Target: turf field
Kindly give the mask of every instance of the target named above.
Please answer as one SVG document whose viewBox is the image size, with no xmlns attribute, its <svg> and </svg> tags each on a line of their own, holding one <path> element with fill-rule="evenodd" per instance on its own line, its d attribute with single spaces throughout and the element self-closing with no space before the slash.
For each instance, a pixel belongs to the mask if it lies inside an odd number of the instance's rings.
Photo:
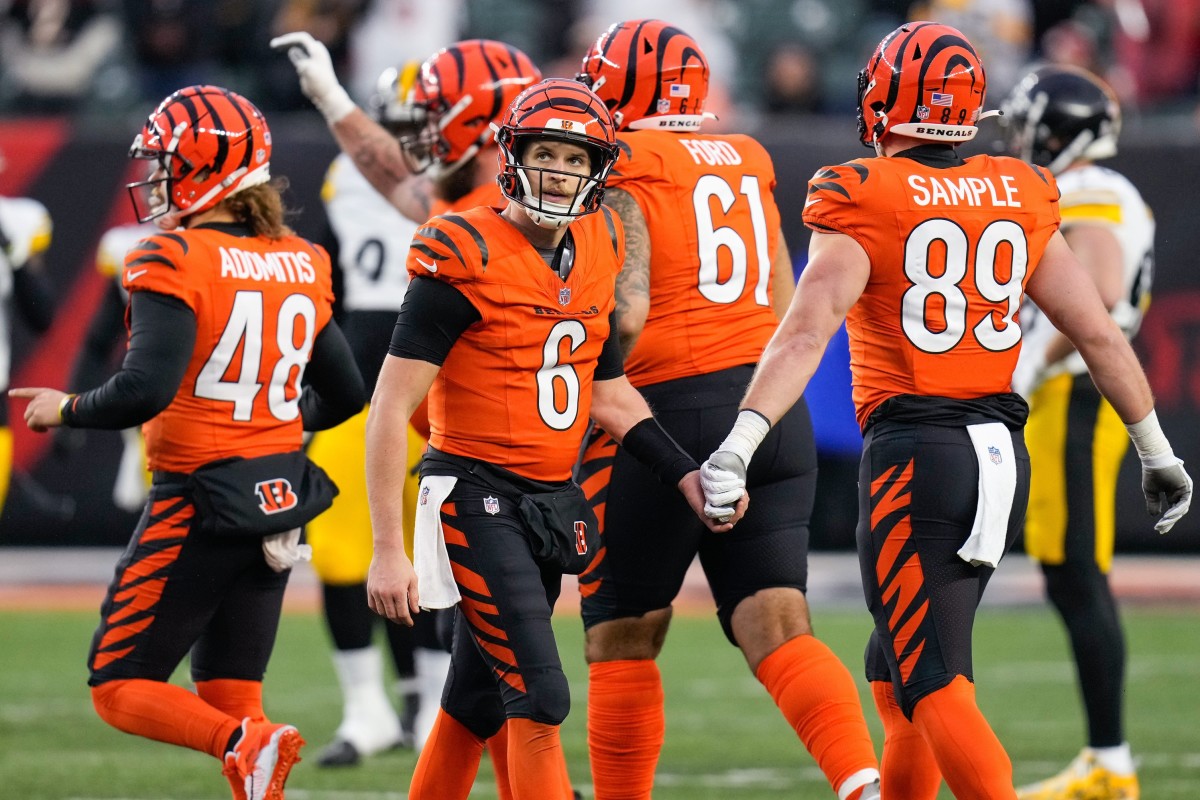
<svg viewBox="0 0 1200 800">
<path fill-rule="evenodd" d="M 127 736 L 105 726 L 90 710 L 83 663 L 95 612 L 4 612 L 0 612 L 0 798 L 27 800 L 155 800 L 229 797 L 216 760 L 192 752 Z M 655 789 L 655 800 L 764 800 L 833 797 L 822 777 L 710 617 L 678 617 L 660 664 L 667 679 L 668 734 Z M 984 609 L 975 633 L 980 703 L 1012 755 L 1018 783 L 1040 778 L 1057 770 L 1077 752 L 1082 740 L 1080 713 L 1062 635 L 1056 619 L 1040 608 Z M 1200 676 L 1200 622 L 1194 607 L 1153 610 L 1141 607 L 1125 612 L 1131 656 L 1129 691 L 1129 736 L 1140 759 L 1143 795 L 1148 800 L 1200 798 L 1200 704 L 1195 687 Z M 287 613 L 267 679 L 267 708 L 273 718 L 295 723 L 309 740 L 308 760 L 297 767 L 288 786 L 288 800 L 403 800 L 413 762 L 411 752 L 379 755 L 362 768 L 332 771 L 315 768 L 312 757 L 331 735 L 340 715 L 340 698 L 329 661 L 324 630 L 315 614 Z M 577 619 L 568 612 L 558 627 L 576 708 L 564 726 L 564 742 L 575 784 L 590 796 L 584 734 L 585 672 L 580 655 L 582 635 Z M 859 675 L 861 650 L 868 628 L 864 611 L 818 610 L 817 631 Z M 473 797 L 495 797 L 486 758 Z M 882 741 L 872 706 L 867 707 L 878 748 Z"/>
</svg>

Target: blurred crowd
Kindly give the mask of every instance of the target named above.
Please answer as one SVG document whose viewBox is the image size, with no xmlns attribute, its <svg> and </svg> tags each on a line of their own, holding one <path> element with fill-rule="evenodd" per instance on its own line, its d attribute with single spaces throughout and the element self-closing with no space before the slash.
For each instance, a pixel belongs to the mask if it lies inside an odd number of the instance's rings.
<svg viewBox="0 0 1200 800">
<path fill-rule="evenodd" d="M 1032 62 L 1075 63 L 1108 78 L 1130 112 L 1194 111 L 1200 95 L 1200 0 L 739 0 L 503 0 L 0 0 L 0 114 L 59 113 L 118 113 L 139 110 L 181 86 L 203 82 L 229 86 L 255 99 L 265 112 L 308 108 L 287 62 L 266 45 L 273 34 L 306 29 L 330 48 L 344 82 L 356 100 L 365 101 L 382 69 L 410 59 L 422 60 L 439 46 L 461 38 L 490 38 L 512 43 L 531 55 L 548 75 L 572 77 L 588 44 L 613 20 L 651 16 L 668 20 L 692 34 L 707 51 L 719 86 L 714 110 L 736 116 L 796 113 L 854 113 L 854 93 L 846 90 L 875 42 L 905 19 L 930 19 L 956 26 L 976 44 L 989 67 L 989 94 L 993 99 L 1005 96 L 1022 69 Z"/>
</svg>

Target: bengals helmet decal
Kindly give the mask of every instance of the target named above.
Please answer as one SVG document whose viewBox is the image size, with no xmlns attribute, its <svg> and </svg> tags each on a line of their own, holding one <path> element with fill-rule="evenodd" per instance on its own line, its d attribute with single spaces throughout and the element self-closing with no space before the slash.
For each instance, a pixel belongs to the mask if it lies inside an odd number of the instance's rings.
<svg viewBox="0 0 1200 800">
<path fill-rule="evenodd" d="M 656 128 L 698 130 L 706 116 L 704 109 L 709 87 L 709 64 L 696 41 L 684 31 L 660 20 L 643 19 L 614 23 L 596 41 L 585 56 L 576 79 L 588 86 L 602 99 L 612 114 L 618 130 Z"/>
<path fill-rule="evenodd" d="M 515 97 L 542 78 L 540 71 L 526 54 L 513 46 L 491 40 L 475 39 L 458 42 L 437 52 L 423 63 L 411 92 L 409 102 L 423 118 L 424 124 L 417 134 L 400 137 L 400 144 L 407 164 L 414 173 L 430 172 L 435 179 L 454 171 L 470 160 L 492 136 L 491 125 L 499 121 Z"/>
<path fill-rule="evenodd" d="M 150 116 L 130 148 L 129 157 L 155 161 L 158 167 L 149 179 L 127 185 L 139 222 L 145 222 L 175 210 L 181 217 L 208 210 L 233 193 L 269 181 L 269 162 L 272 148 L 270 131 L 261 112 L 247 99 L 227 89 L 209 85 L 196 85 L 179 90 L 164 99 Z M 150 190 L 149 209 L 143 209 L 146 189 Z M 161 185 L 165 197 L 153 191 Z"/>
<path fill-rule="evenodd" d="M 505 196 L 525 207 L 534 223 L 547 228 L 558 228 L 576 218 L 599 210 L 606 180 L 618 156 L 615 127 L 609 111 L 597 95 L 579 82 L 562 79 L 549 79 L 529 88 L 514 100 L 496 134 L 500 172 L 498 181 Z M 572 201 L 565 205 L 541 200 L 541 192 L 533 191 L 532 180 L 541 181 L 545 174 L 565 175 L 569 173 L 522 164 L 525 141 L 547 139 L 569 142 L 585 148 L 590 154 L 590 175 L 568 174 L 577 183 Z"/>
<path fill-rule="evenodd" d="M 882 40 L 867 65 L 858 75 L 858 124 L 861 143 L 876 148 L 885 135 L 890 132 L 921 139 L 954 143 L 974 139 L 978 120 L 998 112 L 980 113 L 985 99 L 986 79 L 983 65 L 969 40 L 954 27 L 930 22 L 912 22 L 901 26 Z"/>
</svg>

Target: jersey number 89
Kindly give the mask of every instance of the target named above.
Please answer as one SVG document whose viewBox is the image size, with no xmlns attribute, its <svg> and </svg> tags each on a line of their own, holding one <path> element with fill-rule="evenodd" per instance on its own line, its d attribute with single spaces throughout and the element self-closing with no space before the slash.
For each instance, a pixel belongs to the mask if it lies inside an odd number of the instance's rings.
<svg viewBox="0 0 1200 800">
<path fill-rule="evenodd" d="M 907 338 L 922 352 L 945 353 L 958 345 L 966 333 L 968 316 L 978 316 L 980 309 L 968 309 L 968 296 L 960 287 L 967 275 L 969 246 L 967 234 L 957 224 L 945 219 L 929 219 L 915 227 L 905 243 L 904 269 L 911 286 L 902 297 L 902 327 Z M 1012 220 L 998 220 L 988 225 L 975 245 L 973 277 L 977 295 L 990 305 L 1003 305 L 1001 312 L 989 307 L 971 331 L 983 349 L 995 352 L 1006 351 L 1019 343 L 1022 333 L 1014 318 L 1019 308 L 1028 266 L 1028 245 L 1023 229 Z M 944 327 L 931 330 L 927 315 L 929 299 L 938 296 L 943 307 Z M 996 275 L 997 254 L 1003 244 L 1011 251 L 1011 269 L 1007 280 L 1001 282 Z M 929 253 L 934 243 L 940 243 L 945 252 L 945 268 L 937 275 L 931 269 Z"/>
</svg>

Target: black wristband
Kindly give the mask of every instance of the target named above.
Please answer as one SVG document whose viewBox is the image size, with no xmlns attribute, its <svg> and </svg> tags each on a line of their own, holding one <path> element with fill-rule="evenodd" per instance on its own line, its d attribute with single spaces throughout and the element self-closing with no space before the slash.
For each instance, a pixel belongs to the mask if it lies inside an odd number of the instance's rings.
<svg viewBox="0 0 1200 800">
<path fill-rule="evenodd" d="M 675 488 L 681 479 L 690 472 L 699 469 L 699 465 L 692 456 L 682 449 L 662 427 L 654 417 L 649 417 L 634 425 L 626 433 L 621 444 L 635 458 L 649 468 L 662 483 Z"/>
</svg>

